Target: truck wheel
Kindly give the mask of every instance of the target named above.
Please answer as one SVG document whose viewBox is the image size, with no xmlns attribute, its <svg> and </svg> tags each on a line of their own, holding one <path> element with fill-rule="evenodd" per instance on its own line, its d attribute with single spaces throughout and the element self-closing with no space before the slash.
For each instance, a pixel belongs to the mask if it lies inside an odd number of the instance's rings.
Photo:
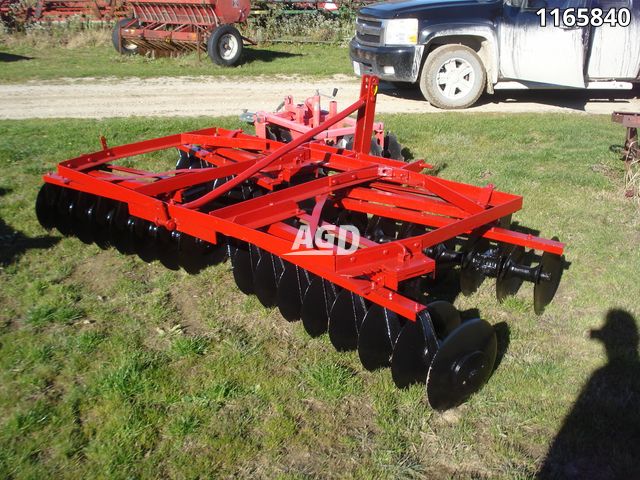
<svg viewBox="0 0 640 480">
<path fill-rule="evenodd" d="M 138 45 L 125 39 L 120 40 L 119 35 L 120 30 L 125 27 L 129 24 L 134 28 L 138 26 L 137 22 L 132 23 L 133 19 L 128 18 L 126 19 L 121 19 L 116 23 L 112 32 L 112 42 L 114 47 L 120 54 L 127 55 L 132 55 L 138 53 L 139 49 Z"/>
<path fill-rule="evenodd" d="M 466 108 L 474 104 L 484 91 L 486 83 L 486 72 L 481 60 L 473 50 L 463 45 L 445 45 L 436 49 L 429 54 L 423 67 L 420 79 L 420 89 L 425 99 L 438 108 L 447 109 L 461 109 Z"/>
<path fill-rule="evenodd" d="M 223 66 L 231 66 L 236 64 L 239 59 L 243 49 L 243 44 L 242 37 L 237 29 L 231 25 L 222 25 L 216 28 L 211 35 L 207 43 L 207 47 L 208 55 L 214 63 Z"/>
</svg>

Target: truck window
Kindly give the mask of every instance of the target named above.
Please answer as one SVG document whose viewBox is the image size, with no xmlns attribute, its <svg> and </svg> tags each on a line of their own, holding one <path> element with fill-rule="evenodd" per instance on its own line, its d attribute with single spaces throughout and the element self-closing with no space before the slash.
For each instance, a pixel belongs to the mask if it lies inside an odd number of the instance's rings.
<svg viewBox="0 0 640 480">
<path fill-rule="evenodd" d="M 607 11 L 613 8 L 631 8 L 630 0 L 596 0 L 594 3 L 599 7 L 606 11 Z"/>
<path fill-rule="evenodd" d="M 524 0 L 523 9 L 538 11 L 538 9 L 543 8 L 550 10 L 557 8 L 564 10 L 568 8 L 582 8 L 587 7 L 588 0 Z M 602 0 L 605 1 L 617 1 L 615 0 Z M 622 1 L 624 0 L 617 0 Z"/>
</svg>

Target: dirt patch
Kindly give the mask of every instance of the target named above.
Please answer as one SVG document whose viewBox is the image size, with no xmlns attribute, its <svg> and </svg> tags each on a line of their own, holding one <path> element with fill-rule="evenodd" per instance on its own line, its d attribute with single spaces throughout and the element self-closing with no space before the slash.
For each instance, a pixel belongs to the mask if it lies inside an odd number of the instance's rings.
<svg viewBox="0 0 640 480">
<path fill-rule="evenodd" d="M 123 275 L 122 258 L 117 256 L 111 251 L 104 251 L 92 257 L 90 262 L 82 262 L 77 265 L 70 278 L 72 282 L 89 287 L 90 290 L 101 297 L 103 297 L 109 292 L 113 292 L 119 279 Z"/>
</svg>

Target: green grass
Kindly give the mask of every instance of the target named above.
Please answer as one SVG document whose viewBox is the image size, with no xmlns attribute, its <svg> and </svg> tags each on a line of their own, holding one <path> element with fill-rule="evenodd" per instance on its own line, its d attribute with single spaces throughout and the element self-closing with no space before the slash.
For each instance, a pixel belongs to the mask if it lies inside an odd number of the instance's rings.
<svg viewBox="0 0 640 480">
<path fill-rule="evenodd" d="M 510 343 L 500 365 L 488 384 L 464 405 L 444 414 L 433 413 L 426 402 L 422 385 L 399 391 L 392 383 L 389 371 L 364 372 L 355 353 L 338 354 L 325 337 L 310 339 L 299 323 L 288 323 L 236 289 L 227 263 L 192 276 L 177 272 L 41 230 L 32 211 L 41 175 L 63 159 L 99 148 L 98 135 L 105 134 L 112 145 L 212 125 L 237 127 L 236 119 L 192 119 L 44 120 L 0 122 L 1 214 L 0 329 L 0 478 L 84 477 L 133 478 L 329 478 L 531 478 L 540 467 L 545 454 L 592 372 L 607 362 L 601 344 L 588 338 L 588 330 L 601 327 L 610 308 L 621 308 L 640 318 L 637 295 L 640 282 L 639 213 L 622 192 L 623 165 L 608 146 L 622 142 L 624 132 L 605 116 L 461 114 L 382 116 L 413 154 L 439 166 L 442 177 L 479 184 L 494 183 L 499 189 L 524 195 L 526 205 L 514 220 L 567 242 L 568 268 L 555 301 L 541 318 L 533 315 L 530 285 L 502 306 L 496 305 L 492 281 L 486 281 L 476 296 L 456 299 L 458 309 L 476 308 L 493 324 L 508 322 Z M 639 422 L 637 407 L 614 411 L 616 422 Z"/>
<path fill-rule="evenodd" d="M 337 45 L 291 44 L 262 44 L 258 46 L 246 47 L 240 64 L 232 68 L 225 68 L 213 64 L 204 51 L 200 57 L 195 53 L 171 58 L 150 58 L 143 56 L 123 56 L 117 53 L 110 44 L 110 40 L 100 37 L 95 44 L 74 43 L 71 47 L 48 41 L 30 42 L 0 36 L 0 83 L 17 83 L 29 80 L 49 80 L 63 78 L 148 77 L 171 76 L 209 76 L 242 77 L 263 75 L 272 76 L 327 76 L 352 73 L 347 47 Z M 27 58 L 19 61 L 2 61 L 10 56 L 21 56 Z"/>
</svg>

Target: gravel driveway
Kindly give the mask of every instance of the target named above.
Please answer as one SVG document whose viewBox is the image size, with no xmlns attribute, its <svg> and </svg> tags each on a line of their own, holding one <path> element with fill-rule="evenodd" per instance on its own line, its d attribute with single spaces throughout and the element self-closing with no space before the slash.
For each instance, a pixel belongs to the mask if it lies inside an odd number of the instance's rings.
<svg viewBox="0 0 640 480">
<path fill-rule="evenodd" d="M 212 116 L 237 115 L 244 109 L 273 111 L 286 94 L 292 94 L 295 100 L 302 100 L 317 90 L 329 94 L 333 88 L 338 88 L 339 105 L 346 105 L 355 99 L 359 92 L 359 83 L 355 77 L 340 75 L 330 78 L 314 80 L 285 77 L 277 77 L 245 79 L 212 77 L 176 77 L 141 79 L 65 79 L 43 82 L 29 82 L 22 84 L 0 84 L 0 119 L 55 118 L 99 118 L 137 116 Z M 476 107 L 466 110 L 470 112 L 580 112 L 608 114 L 615 110 L 640 111 L 638 92 L 556 91 L 521 91 L 486 95 Z M 440 112 L 421 99 L 419 92 L 413 89 L 398 89 L 382 83 L 377 108 L 378 113 L 411 113 Z"/>
</svg>

